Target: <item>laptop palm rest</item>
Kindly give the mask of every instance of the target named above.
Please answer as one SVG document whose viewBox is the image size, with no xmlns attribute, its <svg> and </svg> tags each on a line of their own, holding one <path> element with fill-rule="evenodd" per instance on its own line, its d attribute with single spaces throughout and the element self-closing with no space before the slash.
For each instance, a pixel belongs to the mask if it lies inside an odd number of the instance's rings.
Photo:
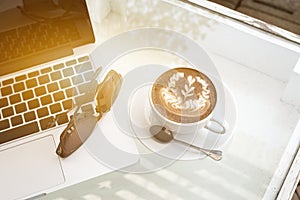
<svg viewBox="0 0 300 200">
<path fill-rule="evenodd" d="M 52 136 L 47 136 L 42 138 L 7 149 L 0 151 L 0 158 L 1 162 L 0 167 L 0 177 L 1 199 L 16 199 L 29 196 L 54 186 L 64 183 L 65 181 L 59 158 L 55 153 L 55 144 Z"/>
</svg>

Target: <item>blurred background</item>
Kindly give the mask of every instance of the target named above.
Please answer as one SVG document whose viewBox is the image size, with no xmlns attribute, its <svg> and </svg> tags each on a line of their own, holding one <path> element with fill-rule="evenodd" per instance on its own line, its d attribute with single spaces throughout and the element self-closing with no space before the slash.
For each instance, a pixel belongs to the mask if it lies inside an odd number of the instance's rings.
<svg viewBox="0 0 300 200">
<path fill-rule="evenodd" d="M 300 35 L 300 0 L 208 0 L 214 2 L 229 8 L 240 12 L 253 17 L 269 23 L 277 26 L 284 29 L 297 34 Z"/>
</svg>

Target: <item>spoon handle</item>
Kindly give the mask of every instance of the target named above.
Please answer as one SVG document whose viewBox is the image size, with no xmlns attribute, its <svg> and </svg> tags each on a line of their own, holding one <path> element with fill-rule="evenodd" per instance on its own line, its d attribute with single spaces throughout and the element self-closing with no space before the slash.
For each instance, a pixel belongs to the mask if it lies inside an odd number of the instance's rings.
<svg viewBox="0 0 300 200">
<path fill-rule="evenodd" d="M 202 148 L 199 147 L 192 144 L 190 144 L 180 140 L 174 139 L 174 140 L 178 142 L 189 146 L 200 151 L 208 156 L 213 159 L 217 161 L 220 161 L 222 158 L 222 151 L 218 150 L 210 150 Z"/>
</svg>

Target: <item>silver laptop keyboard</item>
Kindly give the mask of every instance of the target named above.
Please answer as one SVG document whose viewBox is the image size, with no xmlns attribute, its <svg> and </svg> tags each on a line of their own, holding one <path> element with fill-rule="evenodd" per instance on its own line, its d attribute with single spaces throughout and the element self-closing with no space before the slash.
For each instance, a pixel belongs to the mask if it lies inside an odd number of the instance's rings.
<svg viewBox="0 0 300 200">
<path fill-rule="evenodd" d="M 0 144 L 28 135 L 42 131 L 65 124 L 70 120 L 68 113 L 75 104 L 80 104 L 84 101 L 92 101 L 95 97 L 90 93 L 86 93 L 88 87 L 96 87 L 97 84 L 95 80 L 91 80 L 94 74 L 93 68 L 88 56 L 83 56 L 53 66 L 49 66 L 35 71 L 8 79 L 1 82 L 0 113 Z M 87 105 L 81 109 L 93 109 L 91 105 Z"/>
</svg>

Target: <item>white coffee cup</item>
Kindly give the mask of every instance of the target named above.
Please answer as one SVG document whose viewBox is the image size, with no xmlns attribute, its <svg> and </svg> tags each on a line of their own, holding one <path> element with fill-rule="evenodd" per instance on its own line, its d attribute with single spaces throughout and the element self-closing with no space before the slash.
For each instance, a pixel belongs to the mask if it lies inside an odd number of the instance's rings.
<svg viewBox="0 0 300 200">
<path fill-rule="evenodd" d="M 186 122 L 176 122 L 172 120 L 169 119 L 158 111 L 157 106 L 161 106 L 159 105 L 154 105 L 152 98 L 152 89 L 154 85 L 155 84 L 153 84 L 149 91 L 150 113 L 150 119 L 151 126 L 156 125 L 158 125 L 167 128 L 167 129 L 172 131 L 175 133 L 185 134 L 194 133 L 199 130 L 202 129 L 206 129 L 211 132 L 217 134 L 224 134 L 226 133 L 226 129 L 221 122 L 218 121 L 213 118 L 212 119 L 213 109 L 210 114 L 204 118 L 198 121 L 194 122 L 184 123 Z M 165 108 L 161 107 L 163 108 L 159 110 L 163 110 Z"/>
</svg>

